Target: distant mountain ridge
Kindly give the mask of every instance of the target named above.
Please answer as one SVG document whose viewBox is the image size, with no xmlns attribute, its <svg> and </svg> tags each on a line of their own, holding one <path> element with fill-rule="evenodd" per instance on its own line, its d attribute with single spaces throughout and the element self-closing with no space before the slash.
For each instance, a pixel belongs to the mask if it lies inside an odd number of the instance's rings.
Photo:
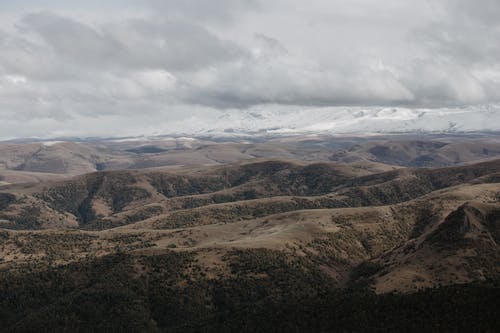
<svg viewBox="0 0 500 333">
<path fill-rule="evenodd" d="M 374 327 L 412 328 L 418 332 L 438 327 L 447 332 L 458 326 L 466 331 L 498 332 L 498 296 L 500 292 L 500 159 L 484 158 L 484 142 L 471 144 L 411 141 L 361 143 L 353 146 L 343 158 L 360 157 L 348 163 L 314 160 L 315 155 L 333 159 L 332 147 L 342 147 L 344 142 L 296 142 L 284 149 L 280 140 L 277 145 L 249 146 L 239 144 L 195 145 L 187 151 L 220 160 L 234 158 L 233 153 L 296 153 L 304 159 L 257 159 L 207 165 L 99 171 L 29 184 L 8 184 L 0 187 L 0 295 L 0 322 L 12 332 L 39 331 L 39 327 L 58 327 L 62 331 L 79 326 L 92 331 L 106 330 L 106 325 L 123 325 L 123 330 L 159 332 L 199 332 L 205 326 L 217 327 L 216 331 L 262 331 L 262 326 L 281 327 L 288 325 L 314 331 L 370 331 Z M 455 163 L 450 157 L 487 161 L 437 168 L 405 167 L 397 164 L 413 164 L 422 152 L 442 163 Z M 163 156 L 165 152 L 147 148 L 129 153 L 135 156 L 153 155 Z M 57 143 L 43 151 L 61 153 Z M 429 317 L 432 322 L 422 330 L 421 319 Z"/>
<path fill-rule="evenodd" d="M 494 132 L 500 131 L 500 104 L 487 104 L 471 106 L 440 108 L 426 108 L 370 106 L 366 107 L 337 106 L 333 107 L 306 107 L 266 105 L 240 110 L 226 109 L 194 111 L 184 118 L 169 120 L 158 124 L 156 128 L 142 134 L 146 137 L 165 136 L 202 138 L 211 137 L 225 138 L 278 136 L 303 135 L 309 134 L 338 135 L 354 134 L 358 135 L 420 133 L 455 133 Z M 92 137 L 88 141 L 101 140 L 104 138 Z M 22 140 L 22 138 L 10 138 L 11 141 Z M 52 140 L 50 135 L 41 139 Z"/>
</svg>

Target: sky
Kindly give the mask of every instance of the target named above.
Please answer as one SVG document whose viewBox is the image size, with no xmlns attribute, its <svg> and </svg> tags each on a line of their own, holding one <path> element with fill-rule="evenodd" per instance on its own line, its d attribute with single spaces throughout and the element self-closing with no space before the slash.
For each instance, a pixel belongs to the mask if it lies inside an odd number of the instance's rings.
<svg viewBox="0 0 500 333">
<path fill-rule="evenodd" d="M 320 108 L 398 107 L 435 109 L 495 104 L 500 103 L 500 1 L 496 0 L 224 0 L 111 0 L 104 1 L 35 0 L 1 0 L 0 5 L 0 137 L 119 136 L 146 134 L 161 134 L 166 124 L 180 124 L 201 118 L 208 129 L 217 119 L 209 115 L 221 113 L 248 114 L 248 110 L 316 110 Z"/>
</svg>

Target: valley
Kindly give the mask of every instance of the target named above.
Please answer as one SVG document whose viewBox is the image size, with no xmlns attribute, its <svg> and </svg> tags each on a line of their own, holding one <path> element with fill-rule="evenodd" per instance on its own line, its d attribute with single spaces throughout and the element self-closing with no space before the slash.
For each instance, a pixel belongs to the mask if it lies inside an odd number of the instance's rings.
<svg viewBox="0 0 500 333">
<path fill-rule="evenodd" d="M 54 320 L 52 313 L 63 313 L 57 318 L 60 329 L 71 329 L 74 320 L 88 329 L 105 329 L 110 320 L 120 320 L 134 330 L 169 331 L 195 331 L 207 321 L 217 322 L 213 330 L 232 330 L 243 322 L 251 325 L 248 330 L 259 329 L 252 316 L 264 316 L 271 309 L 300 327 L 294 320 L 311 321 L 310 310 L 323 319 L 311 325 L 325 331 L 337 319 L 347 331 L 354 330 L 354 321 L 373 327 L 375 318 L 362 318 L 363 311 L 373 311 L 370 301 L 392 309 L 397 327 L 425 328 L 402 311 L 424 311 L 423 302 L 454 307 L 456 317 L 436 318 L 434 324 L 450 325 L 464 316 L 460 301 L 474 302 L 479 296 L 474 321 L 460 327 L 476 328 L 480 320 L 486 331 L 496 328 L 495 316 L 500 277 L 500 158 L 496 158 L 496 141 L 473 138 L 459 142 L 456 138 L 424 141 L 383 139 L 374 143 L 356 139 L 307 141 L 294 139 L 268 143 L 216 143 L 179 149 L 170 154 L 167 149 L 135 148 L 141 157 L 159 162 L 154 167 L 132 168 L 134 164 L 117 153 L 98 156 L 94 147 L 92 161 L 87 157 L 60 164 L 46 154 L 60 154 L 64 146 L 37 156 L 37 164 L 24 157 L 25 172 L 46 175 L 0 186 L 0 293 L 8 296 L 0 305 L 0 317 L 11 331 L 36 330 Z M 95 171 L 95 163 L 116 158 L 127 162 L 128 168 Z M 192 163 L 164 165 L 178 154 L 198 156 L 200 149 L 212 162 L 191 159 Z M 64 165 L 67 169 L 40 170 L 26 165 Z M 280 147 L 284 158 L 270 158 Z M 395 310 L 401 302 L 408 304 L 406 310 Z M 85 308 L 98 302 L 107 308 Z M 102 320 L 85 322 L 87 314 Z M 235 311 L 240 314 L 228 320 L 227 314 Z M 270 316 L 268 324 L 280 317 Z M 341 301 L 342 309 L 333 310 Z M 301 309 L 304 313 L 290 316 Z"/>
</svg>

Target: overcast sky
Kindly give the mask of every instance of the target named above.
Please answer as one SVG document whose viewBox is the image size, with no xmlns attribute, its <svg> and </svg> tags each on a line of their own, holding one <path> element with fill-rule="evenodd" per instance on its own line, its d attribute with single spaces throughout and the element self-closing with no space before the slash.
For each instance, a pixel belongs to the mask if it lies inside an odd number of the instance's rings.
<svg viewBox="0 0 500 333">
<path fill-rule="evenodd" d="M 321 106 L 395 106 L 434 108 L 496 103 L 500 101 L 500 1 L 496 0 L 204 0 L 94 0 L 90 1 L 50 0 L 1 0 L 0 5 L 0 138 L 10 137 L 76 135 L 136 135 L 144 131 L 154 131 L 155 125 L 218 110 L 273 109 L 315 108 Z"/>
</svg>

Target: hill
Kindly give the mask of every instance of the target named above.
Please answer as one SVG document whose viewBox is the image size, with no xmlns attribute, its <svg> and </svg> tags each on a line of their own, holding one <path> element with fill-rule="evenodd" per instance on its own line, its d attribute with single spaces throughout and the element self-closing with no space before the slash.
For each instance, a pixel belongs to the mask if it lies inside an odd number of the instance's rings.
<svg viewBox="0 0 500 333">
<path fill-rule="evenodd" d="M 10 331 L 33 331 L 45 327 L 56 327 L 60 330 L 85 329 L 89 330 L 176 331 L 222 330 L 273 331 L 277 326 L 304 331 L 308 326 L 318 331 L 367 331 L 377 327 L 392 331 L 404 329 L 414 331 L 431 330 L 440 327 L 473 331 L 495 331 L 500 274 L 500 224 L 500 160 L 443 168 L 412 168 L 390 167 L 366 161 L 348 164 L 329 162 L 316 163 L 281 160 L 262 160 L 206 167 L 159 168 L 139 170 L 100 171 L 62 180 L 4 186 L 0 192 L 1 255 L 0 268 L 0 293 L 7 295 L 0 305 L 0 319 Z M 430 309 L 437 314 L 424 323 L 415 319 L 414 315 L 425 316 Z"/>
</svg>

